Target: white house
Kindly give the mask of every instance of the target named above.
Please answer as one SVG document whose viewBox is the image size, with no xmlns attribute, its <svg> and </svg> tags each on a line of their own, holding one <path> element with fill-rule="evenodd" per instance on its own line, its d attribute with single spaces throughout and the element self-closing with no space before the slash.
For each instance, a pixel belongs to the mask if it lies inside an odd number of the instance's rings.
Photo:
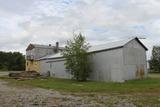
<svg viewBox="0 0 160 107">
<path fill-rule="evenodd" d="M 99 81 L 103 81 L 107 82 L 109 81 L 118 82 L 122 82 L 126 80 L 142 78 L 147 76 L 147 66 L 146 51 L 148 50 L 138 38 L 131 38 L 133 39 L 129 39 L 108 43 L 103 45 L 99 45 L 91 47 L 88 51 L 89 53 L 93 53 L 92 58 L 91 56 L 92 66 L 92 71 L 89 78 L 90 80 Z M 57 53 L 57 54 L 44 57 L 40 59 L 40 70 L 41 74 L 45 74 L 49 73 L 51 76 L 59 78 L 72 78 L 72 76 L 67 72 L 66 71 L 64 63 L 65 61 L 61 53 Z"/>
</svg>

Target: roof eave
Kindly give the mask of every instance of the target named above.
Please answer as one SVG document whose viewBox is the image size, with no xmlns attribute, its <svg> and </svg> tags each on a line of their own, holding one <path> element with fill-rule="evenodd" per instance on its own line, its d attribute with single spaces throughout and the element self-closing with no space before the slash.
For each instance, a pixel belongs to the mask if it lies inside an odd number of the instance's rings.
<svg viewBox="0 0 160 107">
<path fill-rule="evenodd" d="M 135 40 L 136 38 L 137 42 L 139 42 L 146 51 L 148 51 L 148 49 L 136 36 Z"/>
<path fill-rule="evenodd" d="M 63 56 L 61 57 L 49 58 L 39 59 L 39 61 L 44 60 L 56 59 L 65 58 Z"/>
<path fill-rule="evenodd" d="M 123 48 L 123 46 L 119 46 L 115 47 L 107 49 L 98 50 L 89 52 L 87 53 L 94 53 L 106 51 L 113 50 L 121 48 Z"/>
</svg>

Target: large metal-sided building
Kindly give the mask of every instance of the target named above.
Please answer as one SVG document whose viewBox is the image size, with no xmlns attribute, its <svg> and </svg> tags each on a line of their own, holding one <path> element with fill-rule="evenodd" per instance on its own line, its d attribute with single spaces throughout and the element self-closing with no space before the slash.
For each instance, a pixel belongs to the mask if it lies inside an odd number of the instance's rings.
<svg viewBox="0 0 160 107">
<path fill-rule="evenodd" d="M 118 82 L 122 82 L 126 80 L 134 79 L 143 78 L 147 76 L 147 64 L 146 53 L 147 49 L 141 41 L 137 38 L 131 38 L 133 39 L 128 39 L 109 43 L 101 45 L 93 46 L 87 51 L 93 55 L 90 57 L 92 64 L 92 71 L 90 75 L 89 80 L 99 81 L 103 81 L 107 82 L 109 81 Z M 47 56 L 39 59 L 40 63 L 40 73 L 44 75 L 48 74 L 51 76 L 59 78 L 72 78 L 72 75 L 71 75 L 66 71 L 64 63 L 65 61 L 61 53 L 57 53 L 57 54 Z"/>
</svg>

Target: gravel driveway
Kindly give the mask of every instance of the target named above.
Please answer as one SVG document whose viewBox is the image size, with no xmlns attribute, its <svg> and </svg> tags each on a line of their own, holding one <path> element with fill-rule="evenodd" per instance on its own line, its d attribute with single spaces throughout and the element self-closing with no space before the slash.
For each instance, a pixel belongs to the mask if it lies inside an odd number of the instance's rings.
<svg viewBox="0 0 160 107">
<path fill-rule="evenodd" d="M 108 107 L 135 107 L 132 103 L 124 99 L 119 99 L 121 98 L 110 96 L 94 95 L 85 95 L 87 94 L 81 95 L 76 95 L 69 93 L 59 92 L 51 90 L 44 89 L 38 88 L 25 87 L 9 86 L 7 82 L 0 80 L 0 107 Z"/>
<path fill-rule="evenodd" d="M 6 76 L 10 73 L 5 71 L 0 71 L 0 77 Z"/>
</svg>

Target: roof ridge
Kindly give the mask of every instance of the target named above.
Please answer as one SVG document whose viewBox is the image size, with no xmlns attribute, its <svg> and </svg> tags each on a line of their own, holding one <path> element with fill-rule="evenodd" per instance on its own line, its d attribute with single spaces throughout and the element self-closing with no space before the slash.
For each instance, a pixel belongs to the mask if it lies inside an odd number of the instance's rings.
<svg viewBox="0 0 160 107">
<path fill-rule="evenodd" d="M 111 41 L 101 44 L 93 45 L 96 46 L 103 45 L 113 43 L 124 41 L 124 40 L 129 41 L 135 39 L 136 37 L 132 38 L 130 38 L 118 40 Z"/>
</svg>

